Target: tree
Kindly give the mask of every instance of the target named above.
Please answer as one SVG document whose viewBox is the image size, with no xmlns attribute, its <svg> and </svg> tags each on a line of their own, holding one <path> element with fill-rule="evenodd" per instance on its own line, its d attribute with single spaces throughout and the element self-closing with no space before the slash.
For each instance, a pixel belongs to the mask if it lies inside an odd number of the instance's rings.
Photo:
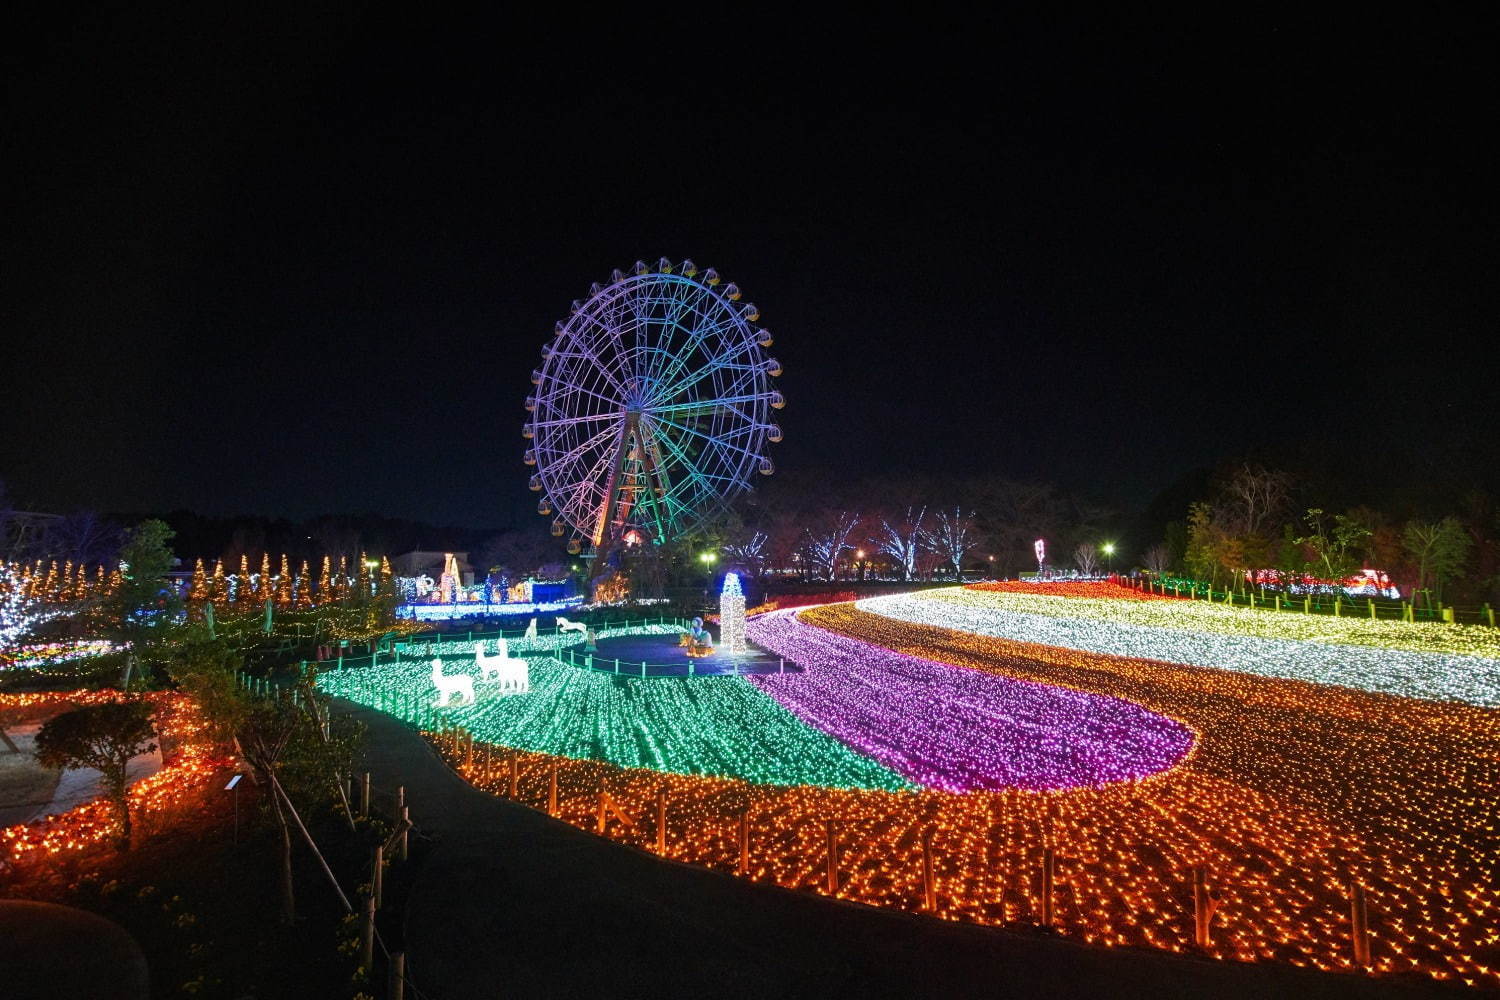
<svg viewBox="0 0 1500 1000">
<path fill-rule="evenodd" d="M 904 581 L 911 581 L 916 573 L 925 513 L 925 505 L 914 512 L 912 507 L 907 507 L 904 517 L 894 524 L 888 519 L 882 519 L 880 526 L 872 535 L 872 541 L 876 549 L 888 556 L 901 573 Z"/>
<path fill-rule="evenodd" d="M 1321 508 L 1308 509 L 1304 519 L 1311 533 L 1295 540 L 1296 544 L 1307 546 L 1313 557 L 1312 566 L 1314 574 L 1334 589 L 1341 588 L 1345 582 L 1360 566 L 1363 544 L 1371 535 L 1370 529 L 1357 518 L 1346 515 L 1335 515 L 1329 518 Z"/>
<path fill-rule="evenodd" d="M 180 602 L 177 593 L 164 581 L 176 562 L 168 543 L 175 535 L 166 523 L 153 519 L 142 522 L 130 531 L 120 551 L 121 583 L 113 595 L 114 617 L 124 637 L 132 641 L 140 641 L 154 634 L 151 630 L 174 615 Z"/>
<path fill-rule="evenodd" d="M 825 511 L 816 524 L 806 529 L 807 539 L 807 555 L 812 564 L 826 580 L 833 580 L 836 569 L 843 552 L 853 547 L 849 541 L 860 521 L 859 514 L 843 510 L 833 511 Z"/>
<path fill-rule="evenodd" d="M 1403 546 L 1416 565 L 1418 590 L 1428 591 L 1430 583 L 1440 602 L 1444 582 L 1458 575 L 1466 562 L 1471 542 L 1470 537 L 1456 517 L 1447 517 L 1436 523 L 1408 522 L 1403 533 Z M 1433 603 L 1430 590 L 1428 604 Z"/>
<path fill-rule="evenodd" d="M 47 544 L 51 555 L 80 563 L 95 564 L 111 560 L 118 551 L 121 541 L 119 528 L 92 512 L 84 511 L 64 516 L 48 527 Z"/>
<path fill-rule="evenodd" d="M 1094 576 L 1098 568 L 1097 551 L 1096 547 L 1090 543 L 1081 543 L 1074 549 L 1074 559 L 1075 565 L 1080 574 L 1087 577 Z"/>
<path fill-rule="evenodd" d="M 1238 535 L 1264 536 L 1274 525 L 1289 500 L 1291 481 L 1286 473 L 1243 462 L 1224 483 L 1220 492 L 1222 512 L 1229 530 Z"/>
<path fill-rule="evenodd" d="M 1159 544 L 1152 547 L 1145 552 L 1142 559 L 1144 568 L 1155 577 L 1161 577 L 1167 574 L 1171 566 L 1171 552 L 1166 544 Z"/>
<path fill-rule="evenodd" d="M 1187 536 L 1184 560 L 1188 572 L 1197 580 L 1205 581 L 1212 585 L 1218 584 L 1221 565 L 1219 555 L 1222 544 L 1222 533 L 1214 521 L 1213 506 L 1206 502 L 1196 502 L 1189 507 L 1187 526 Z"/>
<path fill-rule="evenodd" d="M 724 544 L 723 550 L 729 561 L 742 567 L 756 580 L 762 579 L 766 571 L 768 534 L 761 531 L 751 531 L 747 531 Z"/>
<path fill-rule="evenodd" d="M 268 790 L 269 807 L 280 836 L 278 877 L 281 899 L 280 920 L 287 925 L 295 921 L 295 890 L 291 857 L 293 822 L 313 851 L 321 856 L 293 802 L 301 800 L 305 811 L 308 805 L 340 795 L 341 775 L 348 774 L 363 733 L 363 725 L 346 716 L 332 716 L 325 698 L 309 683 L 302 688 L 296 701 L 287 690 L 278 691 L 274 697 L 257 700 L 246 707 L 236 735 L 246 763 L 250 766 L 258 783 Z"/>
<path fill-rule="evenodd" d="M 59 768 L 92 768 L 101 772 L 101 783 L 105 796 L 114 807 L 118 823 L 117 844 L 120 850 L 129 849 L 131 839 L 131 826 L 128 796 L 127 765 L 133 757 L 156 750 L 150 704 L 139 699 L 94 705 L 61 714 L 48 721 L 36 735 L 35 756 L 44 766 Z"/>
<path fill-rule="evenodd" d="M 961 578 L 963 556 L 976 547 L 978 542 L 974 516 L 955 506 L 952 511 L 940 510 L 936 512 L 933 527 L 923 532 L 921 537 L 924 545 L 942 560 L 953 568 L 956 579 Z"/>
</svg>

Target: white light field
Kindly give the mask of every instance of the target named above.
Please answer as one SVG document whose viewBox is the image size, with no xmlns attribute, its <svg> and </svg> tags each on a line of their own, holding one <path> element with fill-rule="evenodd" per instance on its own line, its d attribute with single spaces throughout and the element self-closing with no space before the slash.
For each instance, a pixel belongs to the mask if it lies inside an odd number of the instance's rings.
<svg viewBox="0 0 1500 1000">
<path fill-rule="evenodd" d="M 858 609 L 895 620 L 930 625 L 1001 638 L 1097 653 L 1157 660 L 1427 699 L 1459 701 L 1487 707 L 1500 707 L 1500 660 L 1492 658 L 1202 632 L 1075 618 L 1058 617 L 957 604 L 914 595 L 894 595 L 857 601 Z"/>
</svg>

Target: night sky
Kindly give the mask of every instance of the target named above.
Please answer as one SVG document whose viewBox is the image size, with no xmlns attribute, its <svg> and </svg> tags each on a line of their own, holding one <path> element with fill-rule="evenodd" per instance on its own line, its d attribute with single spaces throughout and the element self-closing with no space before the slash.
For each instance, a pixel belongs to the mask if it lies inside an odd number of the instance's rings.
<svg viewBox="0 0 1500 1000">
<path fill-rule="evenodd" d="M 519 432 L 536 353 L 572 299 L 634 260 L 689 257 L 739 283 L 775 333 L 787 400 L 777 467 L 857 476 L 964 470 L 1052 480 L 1128 506 L 1144 504 L 1191 469 L 1245 454 L 1298 465 L 1378 493 L 1412 484 L 1494 483 L 1496 249 L 1493 24 L 1386 25 L 1378 36 L 1333 23 L 1021 25 L 977 14 L 943 21 L 712 21 L 693 7 L 633 6 L 603 18 L 414 23 L 368 13 L 260 13 L 241 6 L 230 12 L 98 15 L 16 28 L 7 44 L 0 364 L 6 390 L 0 474 L 20 508 L 306 515 L 366 511 L 439 523 L 503 527 L 533 508 Z"/>
</svg>

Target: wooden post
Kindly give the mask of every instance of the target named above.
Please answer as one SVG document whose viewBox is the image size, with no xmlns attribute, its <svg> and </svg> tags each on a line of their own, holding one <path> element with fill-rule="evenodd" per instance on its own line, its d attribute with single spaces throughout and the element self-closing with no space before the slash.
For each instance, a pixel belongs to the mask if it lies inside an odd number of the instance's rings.
<svg viewBox="0 0 1500 1000">
<path fill-rule="evenodd" d="M 361 927 L 361 934 L 359 964 L 368 973 L 372 972 L 376 905 L 373 896 L 365 900 L 364 912 Z"/>
<path fill-rule="evenodd" d="M 606 802 L 607 792 L 601 787 L 598 793 L 597 820 L 596 834 L 601 835 L 605 833 L 607 821 Z"/>
<path fill-rule="evenodd" d="M 399 818 L 404 812 L 405 803 L 404 786 L 398 786 L 396 793 L 396 797 L 393 815 Z"/>
<path fill-rule="evenodd" d="M 394 952 L 390 957 L 387 979 L 387 997 L 391 1000 L 404 1000 L 404 979 L 405 957 L 404 952 Z"/>
<path fill-rule="evenodd" d="M 383 845 L 378 845 L 373 848 L 371 895 L 377 910 L 381 907 L 383 886 L 384 851 Z"/>
<path fill-rule="evenodd" d="M 1354 963 L 1359 969 L 1368 970 L 1372 965 L 1366 893 L 1365 887 L 1357 882 L 1351 882 L 1350 891 L 1351 915 L 1351 940 Z"/>
<path fill-rule="evenodd" d="M 1274 596 L 1274 600 L 1275 610 L 1279 612 L 1282 610 L 1282 598 L 1279 593 Z"/>
<path fill-rule="evenodd" d="M 474 741 L 472 731 L 463 730 L 465 746 L 466 747 L 464 764 L 465 770 L 472 770 L 473 760 Z"/>
<path fill-rule="evenodd" d="M 656 850 L 659 856 L 665 856 L 667 849 L 667 798 L 665 789 L 660 789 L 657 796 L 656 823 Z"/>
<path fill-rule="evenodd" d="M 519 751 L 513 751 L 510 757 L 509 783 L 508 788 L 509 797 L 513 800 L 518 799 L 519 757 Z"/>
<path fill-rule="evenodd" d="M 923 831 L 922 840 L 922 867 L 924 894 L 924 909 L 929 913 L 935 914 L 937 909 L 936 900 L 936 890 L 932 849 L 932 841 L 935 832 L 931 827 Z"/>
<path fill-rule="evenodd" d="M 1218 907 L 1218 894 L 1207 884 L 1207 867 L 1200 865 L 1192 868 L 1192 887 L 1194 911 L 1194 942 L 1197 947 L 1205 950 L 1211 947 L 1211 934 L 1213 918 Z"/>
<path fill-rule="evenodd" d="M 398 859 L 404 861 L 408 860 L 409 854 L 408 838 L 410 829 L 409 808 L 403 805 L 400 811 L 401 830 L 398 845 Z"/>
<path fill-rule="evenodd" d="M 1304 613 L 1311 613 L 1311 595 L 1304 595 Z"/>
<path fill-rule="evenodd" d="M 839 887 L 837 841 L 837 823 L 833 820 L 825 820 L 827 847 L 827 868 L 826 879 L 827 891 L 829 895 L 837 895 Z"/>
<path fill-rule="evenodd" d="M 1041 880 L 1041 922 L 1043 927 L 1051 927 L 1053 923 L 1053 894 L 1055 871 L 1055 854 L 1053 848 L 1047 846 L 1043 853 Z"/>
<path fill-rule="evenodd" d="M 558 813 L 558 765 L 554 760 L 550 769 L 548 803 L 547 811 L 550 816 L 556 817 Z"/>
<path fill-rule="evenodd" d="M 749 875 L 750 859 L 750 814 L 748 808 L 740 815 L 738 832 L 739 848 L 739 858 L 737 874 L 744 876 Z"/>
<path fill-rule="evenodd" d="M 367 818 L 369 814 L 371 778 L 370 772 L 364 772 L 361 777 L 360 800 L 360 818 Z"/>
</svg>

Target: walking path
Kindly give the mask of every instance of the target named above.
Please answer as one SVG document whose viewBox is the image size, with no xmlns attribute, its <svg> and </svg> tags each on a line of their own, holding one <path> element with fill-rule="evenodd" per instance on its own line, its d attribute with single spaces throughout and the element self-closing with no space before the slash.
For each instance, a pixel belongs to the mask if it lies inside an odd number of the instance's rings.
<svg viewBox="0 0 1500 1000">
<path fill-rule="evenodd" d="M 389 716 L 343 700 L 336 704 L 370 726 L 364 764 L 378 787 L 404 785 L 413 820 L 437 844 L 417 862 L 406 910 L 405 933 L 409 977 L 429 1000 L 507 998 L 823 997 L 1152 998 L 1297 996 L 1300 1000 L 1320 998 L 1449 996 L 1434 985 L 1319 974 L 1284 966 L 1232 964 L 1141 950 L 1095 948 L 1042 934 L 1015 933 L 885 911 L 770 887 L 667 861 L 593 836 L 535 810 L 477 791 L 452 772 L 416 732 Z"/>
</svg>

